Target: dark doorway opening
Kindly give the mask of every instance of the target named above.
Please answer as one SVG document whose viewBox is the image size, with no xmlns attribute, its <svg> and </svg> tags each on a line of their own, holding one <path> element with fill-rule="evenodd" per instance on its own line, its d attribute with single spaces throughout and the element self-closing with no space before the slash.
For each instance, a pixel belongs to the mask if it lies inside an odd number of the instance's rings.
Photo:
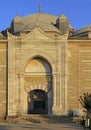
<svg viewBox="0 0 91 130">
<path fill-rule="evenodd" d="M 34 101 L 34 109 L 42 109 L 42 110 L 46 108 L 46 106 L 45 101 Z"/>
<path fill-rule="evenodd" d="M 47 103 L 48 105 L 47 93 L 45 91 L 36 89 L 36 90 L 31 91 L 29 94 L 30 102 L 28 102 L 28 114 L 47 114 L 48 112 L 48 107 Z"/>
</svg>

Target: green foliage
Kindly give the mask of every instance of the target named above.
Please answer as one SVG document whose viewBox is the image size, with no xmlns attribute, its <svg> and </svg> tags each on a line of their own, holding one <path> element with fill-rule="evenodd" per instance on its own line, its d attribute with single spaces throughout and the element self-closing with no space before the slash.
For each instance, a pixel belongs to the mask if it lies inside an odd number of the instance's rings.
<svg viewBox="0 0 91 130">
<path fill-rule="evenodd" d="M 91 108 L 91 92 L 90 94 L 86 93 L 84 93 L 83 96 L 80 96 L 79 100 L 82 106 L 88 110 L 90 110 Z"/>
</svg>

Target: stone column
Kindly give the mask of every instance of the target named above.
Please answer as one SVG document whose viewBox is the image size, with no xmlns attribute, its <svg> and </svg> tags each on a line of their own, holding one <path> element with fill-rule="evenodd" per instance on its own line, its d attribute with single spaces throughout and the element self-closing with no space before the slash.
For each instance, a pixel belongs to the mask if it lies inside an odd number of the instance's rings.
<svg viewBox="0 0 91 130">
<path fill-rule="evenodd" d="M 60 95 L 61 91 L 60 93 L 60 86 L 61 88 L 60 83 L 60 75 L 56 74 L 57 75 L 53 75 L 53 106 L 52 111 L 53 115 L 60 115 L 61 113 L 61 106 L 60 108 L 61 105 L 60 100 L 61 102 Z"/>
<path fill-rule="evenodd" d="M 56 77 L 57 76 L 53 75 L 53 108 L 52 112 L 54 113 L 56 105 Z"/>
<path fill-rule="evenodd" d="M 61 111 L 63 115 L 66 115 L 67 113 L 67 59 L 66 55 L 67 49 L 66 51 L 67 47 L 66 49 L 66 44 L 64 41 L 61 45 L 61 64 L 62 62 L 61 67 L 61 107 L 62 111 Z"/>
<path fill-rule="evenodd" d="M 24 76 L 21 74 L 17 74 L 18 78 L 18 101 L 17 114 L 21 114 L 20 115 L 22 114 L 24 110 L 23 111 L 24 107 L 23 109 L 24 103 Z"/>
<path fill-rule="evenodd" d="M 23 105 L 23 114 L 27 114 L 28 112 L 28 100 L 32 100 L 30 99 L 29 98 L 29 92 L 32 91 L 28 88 L 28 84 L 24 83 L 23 88 L 23 95 L 22 99 Z"/>
</svg>

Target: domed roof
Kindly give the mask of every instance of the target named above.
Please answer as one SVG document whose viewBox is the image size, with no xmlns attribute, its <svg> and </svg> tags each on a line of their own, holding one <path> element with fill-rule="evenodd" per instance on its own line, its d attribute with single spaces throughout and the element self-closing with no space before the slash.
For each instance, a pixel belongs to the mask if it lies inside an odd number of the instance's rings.
<svg viewBox="0 0 91 130">
<path fill-rule="evenodd" d="M 57 29 L 54 25 L 56 22 L 57 17 L 56 16 L 45 14 L 39 13 L 37 14 L 29 15 L 22 18 L 21 18 L 23 22 L 23 25 L 17 28 L 15 33 L 19 32 L 20 31 L 30 31 L 37 26 L 38 26 L 45 31 L 53 31 L 59 33 L 61 33 L 58 28 Z"/>
<path fill-rule="evenodd" d="M 77 34 L 85 32 L 91 31 L 91 24 L 87 25 L 83 27 L 78 30 L 75 31 L 75 34 Z"/>
<path fill-rule="evenodd" d="M 52 23 L 56 23 L 57 16 L 52 15 L 48 14 L 37 13 L 39 14 L 34 14 L 23 17 L 22 19 L 25 24 L 29 23 L 34 22 L 37 20 L 40 22 L 43 21 L 41 22 Z"/>
<path fill-rule="evenodd" d="M 5 39 L 5 37 L 1 32 L 0 35 L 0 39 Z"/>
<path fill-rule="evenodd" d="M 44 31 L 46 32 L 51 31 L 59 33 L 62 33 L 53 25 L 48 23 L 42 22 L 41 22 L 35 21 L 37 22 L 28 23 L 30 24 L 25 24 L 19 27 L 18 28 L 16 31 L 16 33 L 22 31 L 30 31 L 36 27 L 38 26 L 39 27 Z"/>
</svg>

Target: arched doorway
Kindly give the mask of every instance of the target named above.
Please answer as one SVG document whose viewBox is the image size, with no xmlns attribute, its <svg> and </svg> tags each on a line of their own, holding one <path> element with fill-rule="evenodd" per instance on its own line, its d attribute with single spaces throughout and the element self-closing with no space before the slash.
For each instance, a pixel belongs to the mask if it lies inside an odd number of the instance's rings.
<svg viewBox="0 0 91 130">
<path fill-rule="evenodd" d="M 28 95 L 28 111 L 29 115 L 31 113 L 43 114 L 47 113 L 51 114 L 52 110 L 52 70 L 50 65 L 47 61 L 42 58 L 38 57 L 31 59 L 30 61 L 27 65 L 25 69 L 25 74 L 24 78 L 25 84 L 25 90 L 27 91 Z"/>
<path fill-rule="evenodd" d="M 46 92 L 42 90 L 36 89 L 31 91 L 30 90 L 28 97 L 29 98 L 28 103 L 28 114 L 47 114 L 48 112 L 48 103 L 47 96 L 47 92 Z"/>
</svg>

